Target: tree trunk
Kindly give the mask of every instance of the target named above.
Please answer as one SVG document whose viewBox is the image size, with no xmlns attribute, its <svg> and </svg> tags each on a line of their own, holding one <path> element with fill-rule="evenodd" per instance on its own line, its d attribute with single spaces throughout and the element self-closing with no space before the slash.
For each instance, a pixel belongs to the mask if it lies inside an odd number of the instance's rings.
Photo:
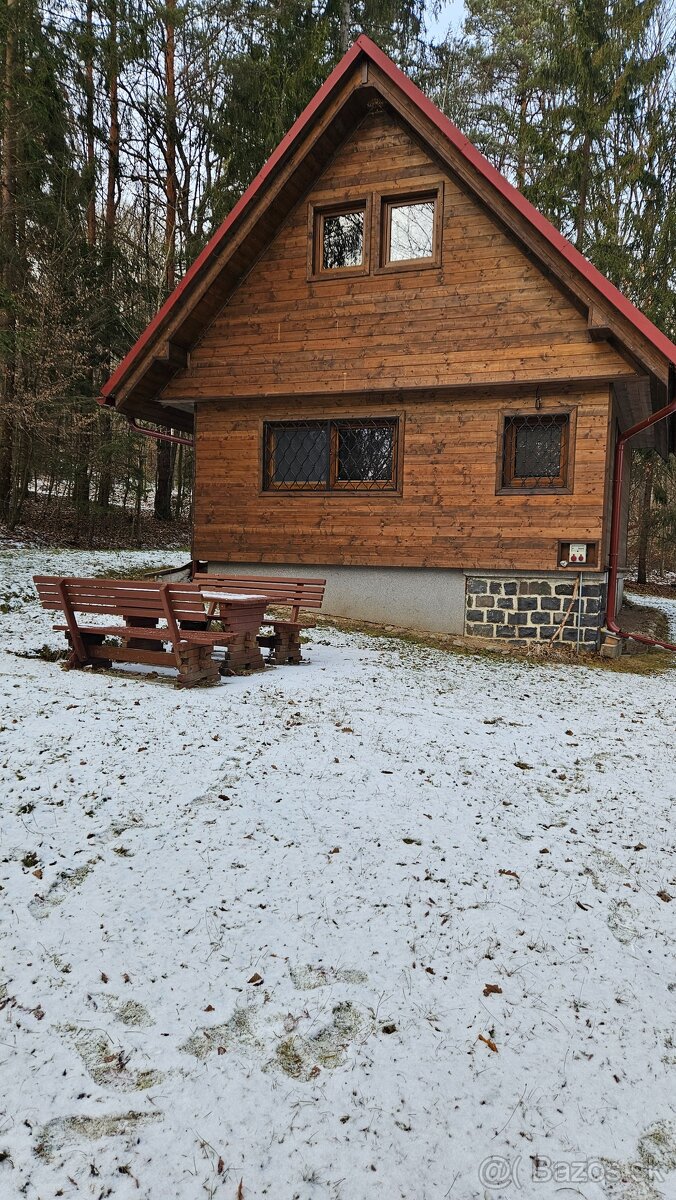
<svg viewBox="0 0 676 1200">
<path fill-rule="evenodd" d="M 584 136 L 582 148 L 582 157 L 576 223 L 576 248 L 583 252 L 585 233 L 590 171 L 591 147 L 591 138 L 587 131 Z"/>
<path fill-rule="evenodd" d="M 176 218 L 177 196 L 176 160 L 175 43 L 175 12 L 176 0 L 167 0 L 166 13 L 165 70 L 166 94 L 166 169 L 165 192 L 166 199 L 164 248 L 165 252 L 165 291 L 168 296 L 175 286 Z M 154 503 L 154 514 L 156 519 L 166 521 L 173 520 L 171 501 L 173 487 L 174 449 L 173 443 L 158 441 L 156 455 L 156 479 Z"/>
<path fill-rule="evenodd" d="M 114 323 L 114 258 L 119 170 L 120 140 L 118 88 L 118 53 L 117 0 L 111 0 L 109 10 L 109 23 L 107 55 L 107 82 L 109 113 L 107 152 L 106 194 L 103 235 L 103 299 L 104 327 L 103 334 L 107 348 L 106 356 L 108 373 L 112 372 L 112 343 Z M 109 508 L 112 489 L 111 439 L 112 425 L 110 413 L 100 408 L 98 416 L 100 468 L 97 495 L 97 504 L 104 509 Z"/>
<path fill-rule="evenodd" d="M 647 580 L 647 565 L 651 528 L 654 460 L 651 454 L 645 462 L 645 469 L 643 495 L 638 542 L 637 580 L 639 584 L 645 584 Z"/>
<path fill-rule="evenodd" d="M 2 285 L 5 299 L 0 314 L 0 337 L 5 345 L 0 380 L 1 413 L 0 430 L 0 519 L 8 520 L 13 504 L 13 469 L 15 430 L 15 373 L 16 315 L 13 307 L 15 279 L 16 240 L 17 236 L 15 182 L 16 152 L 16 138 L 14 92 L 16 53 L 15 0 L 7 0 L 7 31 L 4 59 L 4 93 L 2 139 L 2 161 L 0 171 L 0 227 L 2 238 Z"/>
<path fill-rule="evenodd" d="M 341 57 L 350 49 L 352 16 L 351 5 L 351 0 L 340 0 L 340 32 L 339 30 L 340 51 Z"/>
<path fill-rule="evenodd" d="M 87 0 L 86 15 L 85 70 L 85 102 L 87 185 L 88 198 L 87 205 L 87 243 L 90 250 L 96 247 L 96 171 L 95 146 L 94 103 L 95 98 L 93 61 L 94 55 L 93 7 L 93 0 Z"/>
</svg>

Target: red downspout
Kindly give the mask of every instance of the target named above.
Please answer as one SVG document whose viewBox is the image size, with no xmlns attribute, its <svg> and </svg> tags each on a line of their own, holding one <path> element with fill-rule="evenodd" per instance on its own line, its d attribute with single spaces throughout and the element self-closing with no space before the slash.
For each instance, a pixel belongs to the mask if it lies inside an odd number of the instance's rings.
<svg viewBox="0 0 676 1200">
<path fill-rule="evenodd" d="M 194 447 L 194 439 L 181 436 L 143 428 L 137 424 L 136 419 L 128 416 L 126 419 L 131 428 L 136 432 L 152 439 Z"/>
<path fill-rule="evenodd" d="M 621 512 L 622 490 L 625 445 L 637 434 L 676 413 L 676 400 L 674 393 L 673 368 L 670 368 L 668 394 L 672 397 L 666 406 L 618 436 L 615 449 L 610 545 L 607 607 L 605 624 L 607 629 L 617 637 L 634 640 L 640 643 L 676 651 L 676 644 L 657 640 L 645 635 L 625 632 L 618 625 L 616 619 L 618 573 L 619 569 L 619 551 L 621 527 Z"/>
</svg>

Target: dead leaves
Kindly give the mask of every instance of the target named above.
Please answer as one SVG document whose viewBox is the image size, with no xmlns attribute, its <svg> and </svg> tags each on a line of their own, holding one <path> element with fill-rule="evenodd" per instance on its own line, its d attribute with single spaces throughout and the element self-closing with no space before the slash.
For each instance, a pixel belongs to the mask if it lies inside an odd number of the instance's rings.
<svg viewBox="0 0 676 1200">
<path fill-rule="evenodd" d="M 484 1043 L 493 1053 L 498 1053 L 498 1048 L 495 1042 L 490 1038 L 485 1037 L 483 1034 L 478 1035 L 478 1040 Z"/>
<path fill-rule="evenodd" d="M 658 890 L 657 895 L 663 902 L 667 903 L 672 901 L 675 898 L 664 889 L 663 889 L 659 891 Z"/>
<path fill-rule="evenodd" d="M 525 771 L 533 770 L 534 769 L 532 765 L 522 761 L 517 761 L 513 764 L 518 768 Z"/>
<path fill-rule="evenodd" d="M 256 971 L 247 982 L 252 985 L 257 987 L 262 985 L 264 981 L 263 977 Z"/>
<path fill-rule="evenodd" d="M 484 986 L 483 993 L 484 997 L 496 994 L 502 994 L 502 989 L 499 985 L 491 984 L 487 984 Z"/>
<path fill-rule="evenodd" d="M 510 869 L 501 868 L 497 873 L 501 876 L 505 876 L 513 878 L 520 884 L 520 877 L 517 872 Z"/>
</svg>

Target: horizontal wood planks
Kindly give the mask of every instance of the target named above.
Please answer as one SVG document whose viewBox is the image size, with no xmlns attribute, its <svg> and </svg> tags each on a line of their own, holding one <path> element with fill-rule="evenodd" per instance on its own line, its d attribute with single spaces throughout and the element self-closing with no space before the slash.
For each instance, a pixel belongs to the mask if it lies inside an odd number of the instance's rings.
<svg viewBox="0 0 676 1200">
<path fill-rule="evenodd" d="M 161 395 L 167 401 L 214 399 L 233 396 L 332 393 L 550 379 L 631 376 L 634 370 L 606 340 L 591 341 L 586 317 L 452 177 L 448 169 L 430 157 L 394 117 L 383 111 L 369 114 L 339 150 L 308 195 L 298 202 L 278 233 L 191 352 L 189 367 L 177 373 Z M 362 198 L 369 194 L 418 192 L 443 185 L 442 264 L 348 277 L 308 280 L 308 205 Z M 379 221 L 372 213 L 370 263 L 378 263 Z"/>
<path fill-rule="evenodd" d="M 534 395 L 471 394 L 455 397 L 427 395 L 420 399 L 395 402 L 385 394 L 358 398 L 306 397 L 300 406 L 296 398 L 204 404 L 199 407 L 197 427 L 195 512 L 193 557 L 205 560 L 323 564 L 555 570 L 559 540 L 601 541 L 603 526 L 610 399 L 608 386 L 600 384 L 543 396 L 541 412 L 575 410 L 572 494 L 495 495 L 504 412 L 535 412 Z M 262 421 L 299 417 L 320 417 L 400 415 L 404 442 L 402 494 L 290 492 L 265 493 L 260 490 Z"/>
</svg>

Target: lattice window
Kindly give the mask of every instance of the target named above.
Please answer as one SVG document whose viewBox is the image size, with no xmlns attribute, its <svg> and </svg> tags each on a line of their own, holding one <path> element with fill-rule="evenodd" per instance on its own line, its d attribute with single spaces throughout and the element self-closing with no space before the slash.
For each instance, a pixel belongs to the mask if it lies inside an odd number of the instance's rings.
<svg viewBox="0 0 676 1200">
<path fill-rule="evenodd" d="M 303 490 L 307 491 L 332 490 L 397 490 L 398 420 L 394 418 L 374 418 L 324 421 L 269 422 L 264 425 L 264 453 L 263 474 L 265 490 Z"/>
<path fill-rule="evenodd" d="M 530 490 L 542 490 L 567 487 L 568 478 L 569 418 L 567 414 L 550 414 L 538 412 L 527 416 L 506 416 L 504 428 L 502 486 L 506 488 L 520 488 Z"/>
</svg>

